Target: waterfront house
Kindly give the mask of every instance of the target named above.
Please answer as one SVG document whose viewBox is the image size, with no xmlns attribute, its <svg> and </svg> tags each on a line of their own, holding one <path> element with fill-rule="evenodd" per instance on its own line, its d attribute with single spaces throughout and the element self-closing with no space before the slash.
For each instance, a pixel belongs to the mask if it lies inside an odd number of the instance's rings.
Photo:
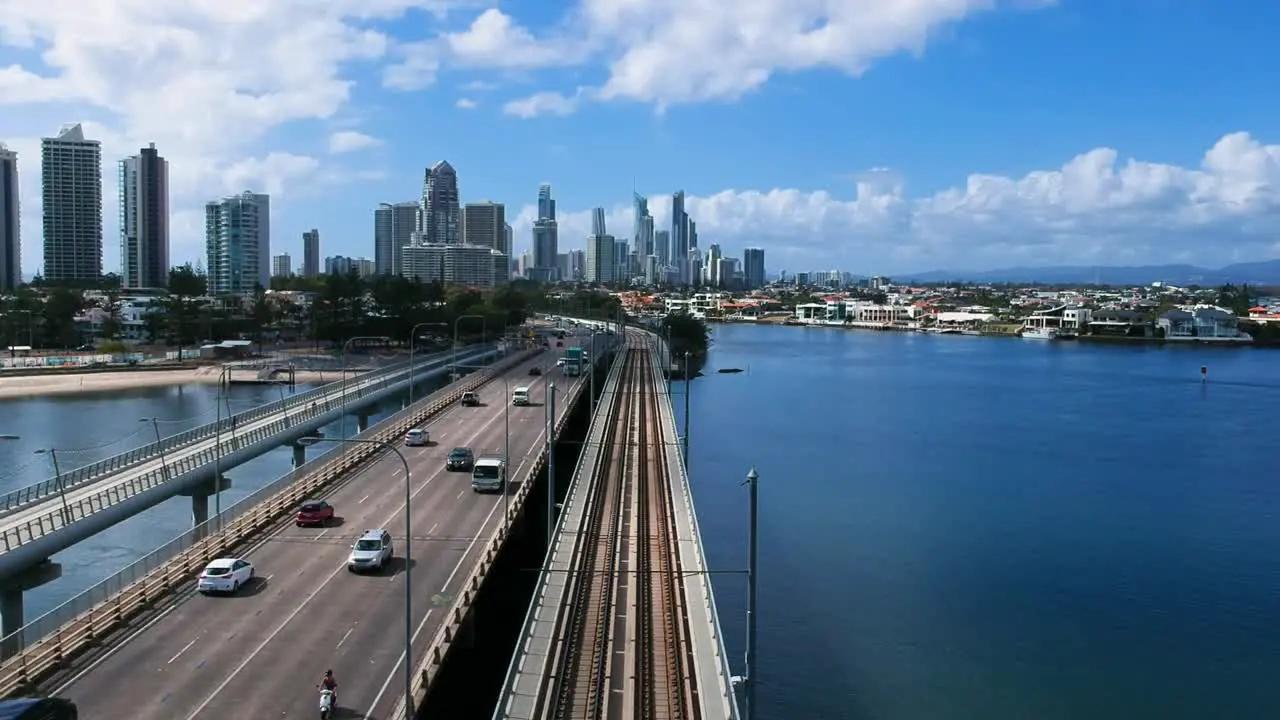
<svg viewBox="0 0 1280 720">
<path fill-rule="evenodd" d="M 1238 317 L 1220 308 L 1211 306 L 1196 306 L 1191 308 L 1170 310 L 1157 319 L 1156 326 L 1167 341 L 1225 342 L 1251 342 L 1252 337 L 1238 329 Z"/>
<path fill-rule="evenodd" d="M 1105 308 L 1093 312 L 1091 319 L 1087 325 L 1089 333 L 1093 335 L 1121 337 L 1148 337 L 1151 333 L 1151 326 L 1146 320 L 1143 314 L 1135 311 L 1115 308 Z"/>
<path fill-rule="evenodd" d="M 795 317 L 798 321 L 806 323 L 819 323 L 825 321 L 827 312 L 827 305 L 824 303 L 806 303 L 795 306 Z"/>
</svg>

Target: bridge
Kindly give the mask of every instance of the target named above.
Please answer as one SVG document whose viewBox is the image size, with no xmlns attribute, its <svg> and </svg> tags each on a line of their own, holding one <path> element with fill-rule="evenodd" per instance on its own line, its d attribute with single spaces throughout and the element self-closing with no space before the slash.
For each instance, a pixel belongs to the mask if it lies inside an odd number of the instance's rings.
<svg viewBox="0 0 1280 720">
<path fill-rule="evenodd" d="M 654 337 L 633 334 L 606 384 L 564 507 L 493 720 L 540 720 L 554 718 L 707 720 L 739 717 L 707 568 L 658 352 L 650 347 Z"/>
<path fill-rule="evenodd" d="M 208 520 L 208 497 L 228 486 L 221 472 L 310 433 L 355 411 L 361 431 L 367 424 L 366 407 L 403 392 L 412 383 L 446 373 L 455 362 L 478 363 L 500 355 L 499 350 L 474 346 L 462 350 L 434 354 L 412 363 L 400 363 L 285 398 L 64 473 L 60 472 L 52 479 L 0 495 L 0 597 L 0 657 L 8 657 L 23 645 L 14 635 L 24 624 L 23 593 L 60 576 L 60 568 L 48 560 L 56 553 L 178 494 L 191 496 L 194 528 L 205 528 Z M 295 467 L 305 462 L 305 449 L 295 444 Z"/>
<path fill-rule="evenodd" d="M 36 692 L 71 697 L 92 717 L 181 718 L 297 716 L 315 711 L 314 685 L 324 666 L 333 668 L 341 683 L 339 706 L 348 717 L 409 718 L 437 688 L 446 661 L 474 632 L 477 602 L 504 548 L 530 539 L 525 516 L 535 479 L 545 470 L 571 410 L 595 380 L 595 375 L 567 378 L 555 367 L 554 354 L 537 348 L 459 380 L 388 418 L 267 487 L 214 530 L 180 539 L 182 550 L 162 563 L 143 562 L 87 596 L 94 601 L 68 621 L 27 626 L 23 651 L 0 664 L 0 698 Z M 669 627 L 673 620 L 687 628 L 667 642 L 645 644 L 665 657 L 685 657 L 678 671 L 652 675 L 673 688 L 677 676 L 691 672 L 693 717 L 738 717 L 732 698 L 709 587 L 681 459 L 664 451 L 674 445 L 674 420 L 652 357 L 637 348 L 612 365 L 556 534 L 556 551 L 583 526 L 584 487 L 601 488 L 620 465 L 600 460 L 605 451 L 634 459 L 643 443 L 661 452 L 645 452 L 655 469 L 629 481 L 655 510 L 647 527 L 667 529 L 633 567 L 668 567 L 654 578 L 655 600 L 645 622 Z M 506 491 L 495 496 L 473 493 L 467 476 L 446 470 L 443 459 L 455 445 L 507 460 Z M 193 579 L 210 559 L 226 556 L 247 557 L 254 565 L 255 578 L 231 598 L 197 595 Z M 396 551 L 386 570 L 368 576 L 345 572 L 350 544 L 370 527 L 390 529 Z M 325 498 L 338 512 L 331 527 L 295 528 L 291 517 L 302 500 Z M 593 363 L 609 363 L 623 334 L 597 337 Z M 427 427 L 433 444 L 424 448 L 396 447 L 410 427 Z M 521 384 L 531 387 L 532 404 L 516 408 L 501 393 Z M 643 440 L 615 443 L 619 418 L 632 417 L 625 432 L 646 433 Z M 480 407 L 462 407 L 457 400 L 468 389 L 481 393 Z M 543 571 L 540 588 L 564 574 Z M 626 540 L 640 552 L 638 534 Z M 536 620 L 545 601 L 530 611 Z"/>
</svg>

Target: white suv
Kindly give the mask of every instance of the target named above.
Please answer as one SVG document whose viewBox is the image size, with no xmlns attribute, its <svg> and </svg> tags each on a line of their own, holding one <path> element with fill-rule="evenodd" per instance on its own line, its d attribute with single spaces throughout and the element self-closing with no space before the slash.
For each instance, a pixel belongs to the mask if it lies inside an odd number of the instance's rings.
<svg viewBox="0 0 1280 720">
<path fill-rule="evenodd" d="M 384 529 L 365 531 L 353 546 L 348 561 L 348 570 L 354 572 L 365 570 L 382 570 L 393 555 L 392 542 L 390 533 Z"/>
</svg>

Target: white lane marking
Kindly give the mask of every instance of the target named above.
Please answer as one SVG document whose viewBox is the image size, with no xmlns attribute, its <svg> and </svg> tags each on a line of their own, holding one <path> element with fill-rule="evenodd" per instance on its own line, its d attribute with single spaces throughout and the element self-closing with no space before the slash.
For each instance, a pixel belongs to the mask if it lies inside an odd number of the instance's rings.
<svg viewBox="0 0 1280 720">
<path fill-rule="evenodd" d="M 244 668 L 283 631 L 286 626 L 309 604 L 332 579 L 348 567 L 345 560 L 317 585 L 295 609 L 242 660 L 198 707 L 187 716 L 187 720 L 192 720 L 209 705 Z M 410 501 L 430 485 L 433 480 L 443 475 L 445 471 L 440 467 L 428 479 L 411 494 Z M 389 526 L 399 513 L 409 508 L 402 506 L 396 509 L 377 526 Z M 475 433 L 477 437 L 502 417 L 496 416 L 484 425 Z M 491 514 L 498 508 L 497 504 Z"/>
<path fill-rule="evenodd" d="M 494 505 L 471 540 L 463 554 L 453 568 L 443 584 L 441 592 L 448 588 L 461 567 L 470 555 L 479 539 L 484 533 L 494 515 L 503 504 L 500 499 L 495 501 Z M 401 663 L 405 662 L 405 653 L 402 649 L 399 659 L 388 675 L 382 686 L 364 717 L 371 717 L 391 681 L 395 676 Z M 406 699 L 402 696 L 398 701 L 394 712 L 386 717 L 393 718 L 404 717 Z M 429 611 L 411 637 L 411 643 L 416 642 L 418 636 L 424 628 L 429 617 L 434 610 Z"/>
<path fill-rule="evenodd" d="M 358 500 L 356 504 L 363 504 L 371 495 L 372 494 L 368 494 Z"/>
<path fill-rule="evenodd" d="M 319 540 L 329 531 L 326 529 L 317 534 L 313 540 Z"/>
<path fill-rule="evenodd" d="M 397 477 L 398 475 L 402 473 L 403 468 L 395 468 L 392 473 L 392 477 Z"/>
<path fill-rule="evenodd" d="M 460 490 L 456 496 L 456 499 L 460 499 L 463 495 L 465 492 L 465 490 Z"/>
<path fill-rule="evenodd" d="M 171 605 L 121 640 L 105 653 L 93 661 L 54 690 L 53 695 L 62 695 L 72 686 L 97 669 L 143 634 L 163 621 L 195 594 L 189 591 L 185 596 L 181 595 L 174 597 Z M 251 556 L 279 534 L 279 532 L 267 534 L 243 551 L 242 556 Z M 503 416 L 497 414 L 476 433 L 476 437 Z M 377 467 L 377 463 L 352 476 L 346 482 L 348 483 Z M 424 487 L 440 474 L 438 470 L 423 486 Z M 345 484 L 338 491 L 346 488 Z M 268 580 L 273 576 L 269 575 Z"/>
<path fill-rule="evenodd" d="M 196 643 L 197 639 L 192 639 L 188 644 L 183 647 L 174 655 L 168 660 L 167 664 L 171 664 L 174 662 L 189 649 Z"/>
<path fill-rule="evenodd" d="M 428 535 L 433 535 L 438 527 L 439 526 L 439 522 L 435 522 L 437 523 L 433 524 L 428 533 Z"/>
<path fill-rule="evenodd" d="M 354 630 L 354 626 L 348 629 L 335 647 L 335 649 L 340 648 L 345 642 Z"/>
</svg>

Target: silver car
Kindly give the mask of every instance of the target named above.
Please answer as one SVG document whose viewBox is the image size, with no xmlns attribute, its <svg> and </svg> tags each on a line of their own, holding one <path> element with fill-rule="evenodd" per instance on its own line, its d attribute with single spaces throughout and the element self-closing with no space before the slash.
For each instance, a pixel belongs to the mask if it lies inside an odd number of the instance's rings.
<svg viewBox="0 0 1280 720">
<path fill-rule="evenodd" d="M 369 570 L 382 570 L 393 555 L 392 541 L 390 533 L 384 529 L 365 531 L 353 546 L 348 561 L 348 571 L 355 572 Z"/>
</svg>

